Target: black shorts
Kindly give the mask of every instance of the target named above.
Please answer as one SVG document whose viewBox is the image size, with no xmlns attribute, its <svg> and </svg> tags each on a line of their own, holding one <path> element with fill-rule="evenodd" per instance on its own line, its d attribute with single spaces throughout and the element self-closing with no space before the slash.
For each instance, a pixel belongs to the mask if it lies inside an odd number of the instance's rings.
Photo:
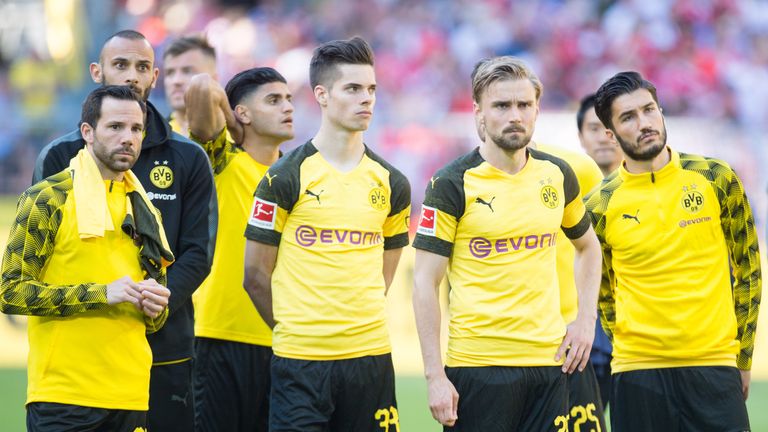
<svg viewBox="0 0 768 432">
<path fill-rule="evenodd" d="M 196 358 L 195 362 L 194 387 L 196 410 L 196 427 L 198 432 L 233 431 L 243 431 L 266 432 L 268 428 L 270 380 L 270 363 L 272 355 L 272 347 L 214 339 L 197 337 L 195 343 Z"/>
<path fill-rule="evenodd" d="M 445 431 L 477 432 L 550 431 L 568 431 L 567 417 L 568 401 L 566 375 L 562 373 L 559 366 L 540 367 L 445 367 L 446 375 L 459 393 L 458 418 L 454 427 L 444 427 Z"/>
<path fill-rule="evenodd" d="M 26 423 L 28 432 L 78 432 L 82 431 L 105 432 L 134 432 L 138 428 L 147 428 L 147 412 L 97 408 L 66 404 L 42 402 L 33 402 L 26 405 L 27 412 Z"/>
<path fill-rule="evenodd" d="M 333 431 L 378 432 L 399 430 L 399 417 L 395 395 L 394 371 L 390 354 L 342 360 L 314 361 L 291 359 L 273 356 L 271 369 L 272 377 L 270 427 L 270 432 L 329 432 Z"/>
<path fill-rule="evenodd" d="M 682 367 L 641 370 L 613 374 L 613 397 L 611 411 L 611 426 L 613 432 L 652 431 L 690 431 L 705 432 L 750 431 L 747 411 L 741 388 L 741 377 L 739 371 L 732 367 Z"/>
<path fill-rule="evenodd" d="M 605 424 L 604 411 L 599 388 L 591 362 L 588 362 L 586 367 L 582 372 L 576 371 L 571 374 L 567 375 L 569 402 L 569 431 L 584 430 L 606 431 Z"/>
<path fill-rule="evenodd" d="M 193 363 L 192 359 L 186 359 L 179 362 L 167 364 L 153 365 L 151 369 L 150 384 L 149 410 L 147 414 L 148 430 L 155 432 L 186 432 L 194 430 L 194 397 L 192 389 L 192 377 Z"/>
</svg>

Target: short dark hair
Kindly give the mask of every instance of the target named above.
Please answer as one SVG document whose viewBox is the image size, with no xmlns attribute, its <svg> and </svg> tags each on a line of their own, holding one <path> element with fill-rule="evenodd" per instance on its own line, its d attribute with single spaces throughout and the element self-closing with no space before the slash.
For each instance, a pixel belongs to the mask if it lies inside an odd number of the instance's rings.
<svg viewBox="0 0 768 432">
<path fill-rule="evenodd" d="M 577 126 L 580 133 L 583 129 L 584 123 L 584 119 L 588 110 L 593 109 L 595 105 L 596 95 L 594 94 L 590 94 L 581 99 L 579 107 L 576 116 Z"/>
<path fill-rule="evenodd" d="M 611 119 L 611 109 L 613 101 L 620 96 L 631 93 L 640 89 L 645 89 L 649 91 L 654 101 L 658 104 L 656 88 L 651 82 L 644 79 L 638 72 L 633 71 L 619 72 L 602 84 L 596 93 L 595 104 L 595 110 L 598 117 L 607 128 L 613 129 L 613 125 Z"/>
<path fill-rule="evenodd" d="M 118 38 L 134 40 L 146 40 L 146 37 L 141 33 L 137 31 L 128 29 L 129 30 L 122 30 L 115 33 L 110 36 L 105 40 L 103 46 L 113 39 Z"/>
<path fill-rule="evenodd" d="M 200 50 L 205 55 L 215 60 L 216 56 L 215 48 L 212 47 L 204 36 L 195 34 L 197 35 L 189 35 L 178 38 L 171 42 L 165 50 L 163 54 L 163 59 L 169 57 L 176 57 L 189 51 L 196 50 Z"/>
<path fill-rule="evenodd" d="M 270 67 L 260 67 L 246 70 L 235 75 L 225 86 L 225 91 L 231 108 L 234 109 L 242 100 L 255 91 L 262 85 L 274 82 L 278 82 L 287 83 L 286 79 L 277 71 Z"/>
<path fill-rule="evenodd" d="M 147 40 L 145 36 L 141 33 L 137 31 L 133 30 L 122 30 L 113 34 L 106 39 L 103 44 L 99 56 L 99 61 L 103 61 L 101 57 L 105 46 L 114 39 L 118 38 L 132 40 Z"/>
<path fill-rule="evenodd" d="M 345 64 L 354 64 L 374 66 L 374 55 L 370 46 L 365 40 L 357 36 L 347 40 L 336 40 L 324 43 L 314 50 L 310 65 L 310 85 L 313 88 L 320 84 L 328 86 L 334 82 L 339 78 L 338 65 Z"/>
<path fill-rule="evenodd" d="M 97 88 L 88 95 L 83 103 L 82 108 L 80 124 L 86 123 L 95 128 L 101 116 L 101 110 L 104 99 L 108 97 L 120 100 L 134 101 L 138 103 L 144 115 L 146 115 L 146 104 L 140 97 L 133 92 L 129 86 L 104 85 Z"/>
</svg>

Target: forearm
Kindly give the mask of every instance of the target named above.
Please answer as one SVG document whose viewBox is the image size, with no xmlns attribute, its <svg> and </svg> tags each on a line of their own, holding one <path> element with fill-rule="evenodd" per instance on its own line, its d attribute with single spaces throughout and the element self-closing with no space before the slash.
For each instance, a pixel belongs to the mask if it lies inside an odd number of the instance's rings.
<svg viewBox="0 0 768 432">
<path fill-rule="evenodd" d="M 250 269 L 247 268 L 245 272 L 244 287 L 253 304 L 264 321 L 270 328 L 274 328 L 275 324 L 272 301 L 271 274 L 267 274 L 259 269 L 254 268 Z"/>
<path fill-rule="evenodd" d="M 402 254 L 402 248 L 396 249 L 384 250 L 383 263 L 383 274 L 385 285 L 385 290 L 384 294 L 387 294 L 395 275 L 396 271 L 400 258 Z"/>
<path fill-rule="evenodd" d="M 576 252 L 575 271 L 574 276 L 578 299 L 578 313 L 577 317 L 582 317 L 594 321 L 597 317 L 597 305 L 601 276 L 601 253 L 598 246 L 597 248 L 589 248 Z"/>
<path fill-rule="evenodd" d="M 92 310 L 103 309 L 107 307 L 107 286 L 103 284 L 85 283 L 86 284 L 56 286 L 29 279 L 15 278 L 9 275 L 13 272 L 9 271 L 3 275 L 2 286 L 0 290 L 0 311 L 7 314 L 38 316 L 69 316 Z"/>
<path fill-rule="evenodd" d="M 437 286 L 433 281 L 419 280 L 422 278 L 414 278 L 413 305 L 424 366 L 425 375 L 427 379 L 444 374 L 440 343 L 441 315 L 439 300 L 439 281 Z"/>
<path fill-rule="evenodd" d="M 192 78 L 188 87 L 185 93 L 186 110 L 190 133 L 206 141 L 214 139 L 219 132 L 225 128 L 225 117 L 219 106 L 217 89 L 218 84 L 208 74 L 200 74 Z"/>
</svg>

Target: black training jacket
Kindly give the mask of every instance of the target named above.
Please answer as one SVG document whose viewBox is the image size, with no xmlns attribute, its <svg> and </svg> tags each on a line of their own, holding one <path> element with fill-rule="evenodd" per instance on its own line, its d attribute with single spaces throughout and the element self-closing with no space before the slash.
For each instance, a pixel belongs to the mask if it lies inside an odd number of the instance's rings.
<svg viewBox="0 0 768 432">
<path fill-rule="evenodd" d="M 153 204 L 161 211 L 165 232 L 176 261 L 168 268 L 168 287 L 171 291 L 169 306 L 170 315 L 162 330 L 147 336 L 152 349 L 154 364 L 184 359 L 193 355 L 194 326 L 194 315 L 191 296 L 210 272 L 217 225 L 217 210 L 213 176 L 207 156 L 201 147 L 172 131 L 169 125 L 152 104 L 147 101 L 147 125 L 140 155 L 132 170 L 141 182 Z M 42 150 L 37 159 L 33 177 L 35 183 L 68 167 L 70 160 L 86 145 L 78 129 L 50 143 Z"/>
</svg>

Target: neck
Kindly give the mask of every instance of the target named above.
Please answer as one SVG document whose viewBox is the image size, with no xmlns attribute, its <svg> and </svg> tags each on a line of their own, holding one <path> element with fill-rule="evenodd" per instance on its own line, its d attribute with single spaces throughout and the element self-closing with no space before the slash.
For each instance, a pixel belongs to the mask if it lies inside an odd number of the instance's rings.
<svg viewBox="0 0 768 432">
<path fill-rule="evenodd" d="M 344 171 L 355 167 L 362 157 L 364 152 L 363 135 L 362 131 L 353 132 L 330 126 L 328 122 L 324 121 L 320 129 L 316 135 L 312 140 L 313 144 L 328 162 L 337 168 Z"/>
<path fill-rule="evenodd" d="M 180 110 L 174 110 L 172 118 L 178 123 L 180 129 L 179 133 L 184 136 L 188 136 L 188 124 L 186 116 L 186 112 L 184 108 Z"/>
<path fill-rule="evenodd" d="M 242 147 L 256 162 L 266 166 L 271 166 L 279 159 L 279 145 L 285 141 L 281 138 L 259 135 L 252 132 L 247 129 L 244 132 Z"/>
<path fill-rule="evenodd" d="M 119 172 L 112 171 L 105 167 L 99 166 L 99 169 L 103 180 L 110 181 L 123 181 L 124 177 L 124 172 L 121 171 Z"/>
<path fill-rule="evenodd" d="M 527 161 L 527 152 L 526 147 L 515 150 L 504 150 L 494 143 L 488 137 L 480 146 L 480 153 L 484 160 L 496 168 L 510 174 L 516 174 L 524 167 Z"/>
<path fill-rule="evenodd" d="M 606 177 L 610 174 L 614 172 L 621 165 L 621 161 L 616 163 L 608 166 L 600 166 L 600 169 L 604 177 Z"/>
<path fill-rule="evenodd" d="M 644 161 L 633 160 L 625 154 L 625 167 L 627 171 L 633 174 L 640 174 L 650 172 L 655 172 L 660 170 L 670 162 L 671 158 L 669 149 L 666 146 L 657 156 L 650 160 Z"/>
</svg>

